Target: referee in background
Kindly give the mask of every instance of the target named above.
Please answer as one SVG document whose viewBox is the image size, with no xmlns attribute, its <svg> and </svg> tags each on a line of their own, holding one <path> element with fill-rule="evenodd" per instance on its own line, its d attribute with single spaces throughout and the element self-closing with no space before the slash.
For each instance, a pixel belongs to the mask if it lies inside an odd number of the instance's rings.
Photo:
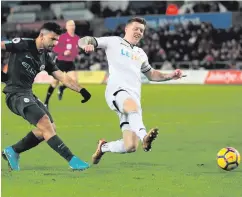
<svg viewBox="0 0 242 197">
<path fill-rule="evenodd" d="M 56 64 L 60 70 L 67 73 L 71 78 L 77 82 L 77 73 L 75 72 L 75 68 L 74 61 L 79 51 L 78 44 L 79 36 L 75 34 L 75 22 L 72 20 L 70 20 L 66 22 L 66 28 L 67 32 L 59 36 L 58 44 L 53 48 L 53 52 L 57 54 Z M 46 98 L 44 103 L 47 108 L 49 104 L 49 100 L 54 91 L 54 89 L 58 86 L 59 82 L 59 81 L 54 79 L 48 88 Z M 64 89 L 65 91 L 66 86 L 62 85 L 58 87 L 58 99 L 61 100 L 63 95 Z"/>
</svg>

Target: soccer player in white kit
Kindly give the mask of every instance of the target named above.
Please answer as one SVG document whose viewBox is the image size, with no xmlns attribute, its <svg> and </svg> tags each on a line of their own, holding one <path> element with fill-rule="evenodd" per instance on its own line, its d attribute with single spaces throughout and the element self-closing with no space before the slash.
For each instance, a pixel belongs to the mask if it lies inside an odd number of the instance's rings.
<svg viewBox="0 0 242 197">
<path fill-rule="evenodd" d="M 158 128 L 153 128 L 147 133 L 142 119 L 141 96 L 141 72 L 145 74 L 150 81 L 161 81 L 165 80 L 178 79 L 182 77 L 182 73 L 179 69 L 169 74 L 164 74 L 159 71 L 152 68 L 149 63 L 146 53 L 140 48 L 135 45 L 137 44 L 143 36 L 147 22 L 142 18 L 136 17 L 129 20 L 126 25 L 124 38 L 113 36 L 96 38 L 87 36 L 80 39 L 78 43 L 79 47 L 83 49 L 86 52 L 91 52 L 95 50 L 95 48 L 101 48 L 105 49 L 106 54 L 109 66 L 109 77 L 105 93 L 106 101 L 110 109 L 116 112 L 119 117 L 120 123 L 120 127 L 123 133 L 123 138 L 117 141 L 107 142 L 103 139 L 100 138 L 96 152 L 92 156 L 93 164 L 98 164 L 101 158 L 106 152 L 121 153 L 129 153 L 134 152 L 138 149 L 139 139 L 142 143 L 142 146 L 145 152 L 151 150 L 152 141 L 158 136 Z"/>
</svg>

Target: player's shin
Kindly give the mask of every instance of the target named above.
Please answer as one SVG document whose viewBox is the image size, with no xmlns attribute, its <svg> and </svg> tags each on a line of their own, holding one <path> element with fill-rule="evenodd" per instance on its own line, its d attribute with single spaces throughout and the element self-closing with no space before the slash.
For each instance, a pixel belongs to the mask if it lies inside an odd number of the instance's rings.
<svg viewBox="0 0 242 197">
<path fill-rule="evenodd" d="M 72 153 L 69 149 L 64 143 L 56 134 L 55 128 L 54 128 L 52 123 L 50 121 L 49 117 L 46 115 L 45 115 L 38 121 L 37 125 L 38 129 L 40 129 L 42 132 L 43 137 L 49 146 L 64 158 L 69 162 L 74 155 Z"/>
<path fill-rule="evenodd" d="M 69 162 L 72 158 L 74 156 L 70 150 L 64 143 L 57 135 L 54 135 L 54 136 L 50 138 L 47 142 L 48 145 L 59 154 Z"/>
<path fill-rule="evenodd" d="M 12 145 L 12 147 L 16 153 L 21 153 L 35 147 L 36 146 L 44 140 L 43 138 L 40 138 L 34 135 L 34 134 L 32 131 L 30 132 L 22 139 L 18 142 L 16 144 Z"/>
<path fill-rule="evenodd" d="M 128 115 L 129 124 L 132 131 L 136 133 L 136 134 L 140 139 L 142 142 L 143 140 L 146 135 L 147 134 L 146 129 L 144 126 L 141 114 L 135 111 L 131 112 L 129 112 Z"/>
<path fill-rule="evenodd" d="M 123 139 L 119 140 L 106 143 L 102 145 L 101 150 L 104 154 L 106 152 L 121 153 L 125 153 L 127 152 L 125 148 Z"/>
</svg>

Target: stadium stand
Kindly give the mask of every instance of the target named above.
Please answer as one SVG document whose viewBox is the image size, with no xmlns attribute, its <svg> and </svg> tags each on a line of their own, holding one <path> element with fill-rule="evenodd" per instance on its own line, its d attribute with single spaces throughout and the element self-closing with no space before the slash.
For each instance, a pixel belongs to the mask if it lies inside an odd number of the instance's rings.
<svg viewBox="0 0 242 197">
<path fill-rule="evenodd" d="M 147 28 L 145 36 L 140 45 L 148 55 L 150 62 L 153 67 L 163 69 L 173 69 L 177 68 L 190 69 L 240 69 L 242 66 L 242 29 L 241 25 L 235 25 L 225 29 L 215 29 L 211 23 L 203 22 L 199 24 L 190 23 L 186 24 L 176 24 L 174 30 L 170 31 L 168 24 L 157 29 Z M 30 30 L 23 28 L 20 23 L 25 23 L 32 24 L 49 20 L 59 20 L 57 21 L 72 19 L 77 21 L 77 32 L 80 36 L 89 35 L 97 36 L 93 32 L 101 31 L 104 27 L 96 25 L 92 25 L 92 21 L 107 17 L 118 16 L 165 14 L 168 2 L 150 2 L 128 1 L 112 2 L 101 1 L 87 2 L 83 1 L 73 2 L 64 2 L 60 1 L 50 2 L 29 1 L 15 2 L 5 2 L 2 6 L 2 26 L 7 24 L 7 28 L 2 28 L 2 39 L 10 39 L 14 37 L 36 37 L 37 27 Z M 192 2 L 185 3 L 172 1 L 169 3 L 177 3 L 180 8 L 179 13 L 206 12 L 218 12 L 237 11 L 241 10 L 242 5 L 238 1 L 226 2 Z M 97 50 L 95 53 L 89 54 L 80 53 L 76 59 L 77 68 L 81 70 L 103 70 L 107 69 L 107 62 L 103 50 Z M 107 30 L 101 35 L 105 36 L 110 35 L 123 36 L 124 25 L 120 24 L 115 30 Z M 3 65 L 7 63 L 8 54 L 2 52 L 1 60 Z M 84 28 L 92 28 L 85 31 Z M 85 22 L 86 26 L 82 26 Z"/>
</svg>

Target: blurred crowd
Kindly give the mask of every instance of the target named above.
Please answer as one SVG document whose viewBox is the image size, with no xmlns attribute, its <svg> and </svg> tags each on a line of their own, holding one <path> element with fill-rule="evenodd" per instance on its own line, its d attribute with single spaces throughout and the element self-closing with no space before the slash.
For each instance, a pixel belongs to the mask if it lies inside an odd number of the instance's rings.
<svg viewBox="0 0 242 197">
<path fill-rule="evenodd" d="M 203 23 L 196 25 L 190 23 L 177 25 L 173 27 L 165 26 L 158 29 L 147 28 L 145 32 L 144 36 L 139 45 L 147 53 L 151 65 L 156 68 L 161 69 L 172 69 L 176 68 L 197 69 L 238 69 L 242 67 L 242 26 L 235 26 L 228 29 L 215 29 L 211 24 Z M 165 14 L 169 3 L 168 1 L 134 1 L 125 0 L 121 1 L 77 1 L 83 5 L 83 9 L 86 9 L 93 13 L 94 18 L 100 18 L 114 16 L 141 15 L 154 14 Z M 79 14 L 80 9 L 72 5 L 72 1 L 68 2 L 58 1 L 53 2 L 51 1 L 17 1 L 13 2 L 9 1 L 5 1 L 2 5 L 2 24 L 7 21 L 5 19 L 15 10 L 16 14 L 20 14 L 24 11 L 18 11 L 18 6 L 25 5 L 34 5 L 38 4 L 40 8 L 36 14 L 38 16 L 46 15 L 48 20 L 61 19 L 65 9 L 73 9 L 73 13 L 77 9 Z M 185 13 L 238 11 L 242 9 L 242 3 L 238 1 L 216 1 L 212 2 L 184 1 L 175 1 L 179 8 L 179 12 Z M 77 69 L 84 70 L 94 70 L 107 69 L 107 61 L 104 51 L 99 49 L 90 54 L 81 53 L 77 56 L 76 61 Z M 1 40 L 8 40 L 14 37 L 26 37 L 35 38 L 39 35 L 37 31 L 22 30 L 6 33 L 2 27 L 2 36 Z M 103 36 L 124 36 L 124 25 L 120 25 L 115 31 L 106 32 Z M 79 36 L 88 35 L 92 36 L 92 32 L 86 29 L 91 29 L 82 26 L 76 29 Z M 9 54 L 2 51 L 1 61 L 2 65 L 7 65 Z M 52 6 L 57 4 L 61 4 L 53 10 L 59 10 L 58 15 L 53 14 Z M 61 8 L 64 4 L 70 7 Z M 36 20 L 40 20 L 41 17 L 37 17 Z M 83 29 L 87 30 L 84 33 Z"/>
<path fill-rule="evenodd" d="M 126 16 L 154 14 L 165 14 L 169 1 L 137 1 L 123 0 L 121 1 L 77 1 L 84 3 L 86 8 L 92 12 L 96 17 L 100 18 L 104 17 L 121 16 Z M 215 12 L 238 11 L 242 11 L 242 3 L 238 1 L 185 1 L 176 1 L 176 3 L 180 9 L 179 14 L 192 13 Z M 63 1 L 18 1 L 14 1 L 10 3 L 6 1 L 2 3 L 2 9 L 1 16 L 2 24 L 7 21 L 7 17 L 11 11 L 11 7 L 15 4 L 20 5 L 33 5 L 40 4 L 42 13 L 38 13 L 36 20 L 42 20 L 42 17 L 39 15 L 46 15 L 47 18 L 50 17 L 49 20 L 58 19 L 64 17 L 60 14 L 58 17 L 53 13 L 48 13 L 48 11 L 51 12 L 51 4 L 56 3 L 63 3 Z M 68 1 L 69 3 L 74 2 L 72 1 Z"/>
<path fill-rule="evenodd" d="M 211 24 L 203 23 L 199 25 L 194 25 L 191 23 L 186 26 L 180 25 L 174 27 L 173 31 L 170 31 L 170 26 L 163 27 L 156 30 L 149 28 L 145 31 L 144 38 L 139 45 L 148 55 L 150 64 L 154 67 L 160 69 L 172 69 L 176 68 L 197 69 L 233 69 L 240 68 L 242 60 L 242 26 L 232 27 L 229 29 L 215 29 Z M 96 52 L 89 55 L 85 54 L 80 54 L 76 60 L 81 63 L 79 69 L 107 69 L 107 63 L 104 50 L 97 50 Z M 124 36 L 123 32 L 124 26 L 120 25 L 115 31 L 105 33 L 104 36 Z"/>
<path fill-rule="evenodd" d="M 166 12 L 167 5 L 167 1 L 144 1 L 142 2 L 138 1 L 134 1 L 125 0 L 121 1 L 112 1 L 114 2 L 106 1 L 97 1 L 93 2 L 90 8 L 91 11 L 98 17 L 103 17 L 122 16 L 130 16 L 139 15 L 160 14 L 165 14 Z"/>
<path fill-rule="evenodd" d="M 237 26 L 226 29 L 216 29 L 210 24 L 206 23 L 202 23 L 199 25 L 194 25 L 190 23 L 187 25 L 176 25 L 171 31 L 169 26 L 162 27 L 158 29 L 147 28 L 144 34 L 144 36 L 139 45 L 148 55 L 150 64 L 157 69 L 173 69 L 177 68 L 192 69 L 237 69 L 241 68 L 242 58 L 242 26 Z M 105 53 L 102 49 L 98 49 L 93 53 L 89 54 L 81 53 L 76 57 L 76 65 L 78 70 L 103 70 L 107 69 L 107 61 Z M 26 32 L 22 31 L 20 32 L 13 32 L 8 34 L 4 39 L 10 39 L 16 36 L 23 37 L 29 37 L 36 38 L 39 32 L 30 31 Z M 115 31 L 106 32 L 103 36 L 124 36 L 124 25 L 120 25 Z M 3 52 L 1 58 L 3 66 L 7 63 L 9 54 Z"/>
<path fill-rule="evenodd" d="M 167 9 L 169 5 L 175 3 L 178 9 L 178 14 L 200 13 L 223 12 L 242 12 L 242 1 L 171 1 L 137 1 L 123 0 L 121 1 L 2 1 L 1 6 L 1 23 L 4 24 L 8 22 L 19 22 L 23 21 L 23 19 L 29 23 L 37 21 L 50 20 L 68 20 L 71 18 L 74 20 L 78 20 L 81 18 L 85 20 L 90 20 L 96 18 L 142 15 L 165 14 L 167 13 Z"/>
</svg>

